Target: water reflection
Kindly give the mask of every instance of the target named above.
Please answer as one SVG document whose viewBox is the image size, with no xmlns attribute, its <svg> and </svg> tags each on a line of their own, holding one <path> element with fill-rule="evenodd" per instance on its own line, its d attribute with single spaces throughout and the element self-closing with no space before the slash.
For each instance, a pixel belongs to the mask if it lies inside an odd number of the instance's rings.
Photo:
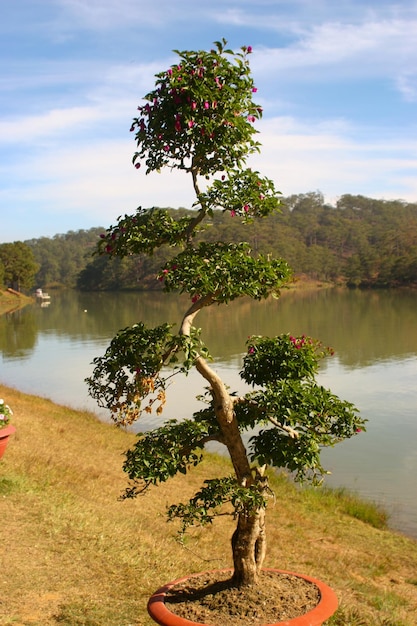
<svg viewBox="0 0 417 626">
<path fill-rule="evenodd" d="M 19 309 L 11 313 L 0 316 L 0 348 L 3 358 L 6 360 L 10 358 L 22 359 L 29 358 L 35 347 L 38 333 L 38 327 L 32 306 L 25 309 Z"/>
<path fill-rule="evenodd" d="M 344 290 L 335 288 L 321 291 L 285 292 L 279 300 L 272 299 L 257 303 L 243 299 L 221 307 L 212 307 L 202 311 L 197 319 L 203 330 L 203 335 L 214 355 L 226 361 L 243 352 L 246 339 L 251 334 L 273 335 L 283 332 L 310 334 L 335 348 L 344 365 L 350 367 L 363 366 L 377 361 L 403 357 L 417 353 L 417 294 L 413 292 Z M 38 334 L 50 333 L 76 340 L 94 340 L 107 339 L 118 330 L 141 320 L 153 326 L 167 320 L 179 323 L 188 301 L 185 297 L 178 302 L 176 296 L 153 293 L 90 294 L 67 291 L 54 293 L 50 307 L 30 306 L 0 318 L 0 349 L 4 357 L 21 357 L 35 348 Z"/>
<path fill-rule="evenodd" d="M 417 456 L 415 443 L 417 439 L 417 291 L 353 291 L 330 289 L 310 292 L 285 292 L 280 299 L 256 303 L 249 300 L 236 301 L 225 307 L 215 307 L 202 311 L 197 319 L 218 369 L 232 389 L 243 392 L 243 384 L 238 375 L 247 338 L 253 334 L 275 335 L 282 332 L 313 335 L 336 349 L 336 356 L 326 361 L 320 375 L 320 382 L 342 397 L 355 403 L 369 421 L 367 433 L 323 453 L 325 463 L 333 472 L 330 484 L 347 486 L 388 506 L 393 514 L 392 524 L 417 538 Z M 84 379 L 92 373 L 92 359 L 102 354 L 116 331 L 141 320 L 152 326 L 169 320 L 178 324 L 190 300 L 157 293 L 85 294 L 70 292 L 51 293 L 51 305 L 45 309 L 35 304 L 0 318 L 1 382 L 28 392 L 48 397 L 57 402 L 95 411 L 104 419 L 109 419 L 88 396 Z M 163 418 L 188 416 L 200 406 L 193 396 L 204 391 L 204 381 L 194 372 L 186 378 L 175 377 L 168 391 L 168 405 Z M 139 422 L 138 428 L 144 430 L 156 424 L 153 418 Z"/>
</svg>

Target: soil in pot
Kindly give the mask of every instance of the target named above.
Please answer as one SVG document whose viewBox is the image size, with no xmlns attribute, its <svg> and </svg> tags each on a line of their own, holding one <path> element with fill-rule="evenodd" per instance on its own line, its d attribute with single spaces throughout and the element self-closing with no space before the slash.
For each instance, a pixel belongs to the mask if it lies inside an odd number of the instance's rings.
<svg viewBox="0 0 417 626">
<path fill-rule="evenodd" d="M 320 592 L 315 584 L 291 574 L 279 574 L 267 571 L 262 572 L 259 585 L 255 587 L 240 590 L 233 586 L 230 579 L 230 570 L 218 572 L 209 572 L 199 576 L 190 578 L 176 585 L 168 591 L 165 600 L 167 608 L 172 612 L 190 621 L 205 624 L 220 624 L 224 626 L 255 626 L 265 624 L 272 624 L 301 616 L 314 608 L 320 600 Z"/>
</svg>

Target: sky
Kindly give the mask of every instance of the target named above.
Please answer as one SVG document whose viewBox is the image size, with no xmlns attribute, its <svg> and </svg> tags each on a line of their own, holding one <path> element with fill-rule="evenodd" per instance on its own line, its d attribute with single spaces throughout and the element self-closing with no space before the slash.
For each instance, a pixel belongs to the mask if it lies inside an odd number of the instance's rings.
<svg viewBox="0 0 417 626">
<path fill-rule="evenodd" d="M 257 90 L 256 101 L 263 106 L 263 120 L 256 122 L 262 149 L 248 164 L 272 179 L 284 196 L 320 191 L 331 205 L 344 194 L 417 202 L 417 0 L 152 0 L 0 0 L 0 243 L 25 240 L 114 224 L 118 216 L 134 212 L 138 206 L 191 207 L 194 200 L 191 186 L 185 173 L 171 172 L 145 174 L 145 167 L 137 171 L 130 162 L 136 147 L 130 125 L 143 96 L 153 88 L 155 74 L 168 68 L 176 59 L 174 50 L 210 49 L 214 41 L 225 38 L 232 49 L 252 45 L 251 66 Z"/>
</svg>

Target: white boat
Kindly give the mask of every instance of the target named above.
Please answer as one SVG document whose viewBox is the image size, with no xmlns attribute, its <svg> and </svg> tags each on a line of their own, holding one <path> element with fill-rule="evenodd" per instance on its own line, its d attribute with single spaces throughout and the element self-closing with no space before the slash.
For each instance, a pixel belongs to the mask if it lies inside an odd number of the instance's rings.
<svg viewBox="0 0 417 626">
<path fill-rule="evenodd" d="M 36 298 L 40 299 L 41 300 L 50 300 L 50 298 L 49 294 L 48 294 L 41 289 L 37 289 L 35 293 Z"/>
</svg>

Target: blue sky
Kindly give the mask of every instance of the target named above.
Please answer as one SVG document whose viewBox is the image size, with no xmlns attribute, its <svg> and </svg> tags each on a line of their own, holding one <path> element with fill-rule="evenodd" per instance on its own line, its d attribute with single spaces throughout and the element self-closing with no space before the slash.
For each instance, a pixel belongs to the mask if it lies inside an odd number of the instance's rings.
<svg viewBox="0 0 417 626">
<path fill-rule="evenodd" d="M 114 223 L 118 215 L 133 212 L 137 206 L 191 206 L 194 199 L 188 179 L 179 173 L 145 174 L 130 163 L 136 145 L 129 129 L 141 97 L 153 87 L 154 75 L 176 61 L 172 49 L 209 49 L 215 40 L 226 38 L 231 48 L 252 45 L 251 65 L 258 90 L 256 100 L 264 107 L 264 118 L 257 124 L 263 149 L 250 164 L 273 180 L 284 195 L 320 190 L 330 203 L 345 193 L 417 202 L 417 0 L 209 0 L 21 0 L 0 0 L 0 242 L 23 240 Z"/>
</svg>

